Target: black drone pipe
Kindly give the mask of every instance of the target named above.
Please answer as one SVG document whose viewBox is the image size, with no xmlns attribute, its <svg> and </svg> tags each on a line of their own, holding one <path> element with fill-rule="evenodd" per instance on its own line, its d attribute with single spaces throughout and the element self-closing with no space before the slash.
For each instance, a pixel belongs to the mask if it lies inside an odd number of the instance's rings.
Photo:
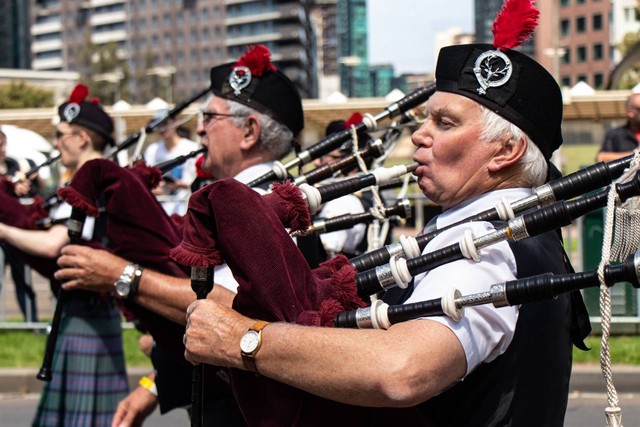
<svg viewBox="0 0 640 427">
<path fill-rule="evenodd" d="M 563 200 L 572 198 L 609 184 L 623 173 L 630 164 L 634 156 L 630 155 L 607 163 L 600 162 L 581 170 L 543 185 L 534 189 L 532 195 L 513 203 L 511 208 L 515 214 L 536 206 L 545 206 L 558 200 Z M 395 243 L 361 255 L 350 260 L 355 269 L 359 271 L 365 271 L 388 262 L 394 255 L 405 256 L 403 248 L 399 243 Z M 492 208 L 438 230 L 415 237 L 420 251 L 438 234 L 444 230 L 458 225 L 464 222 L 479 221 L 493 221 L 502 219 L 498 209 Z"/>
<path fill-rule="evenodd" d="M 303 235 L 313 233 L 319 234 L 328 233 L 339 230 L 348 229 L 357 224 L 368 223 L 377 217 L 371 212 L 364 212 L 355 214 L 346 214 L 330 218 L 321 218 L 314 220 L 307 230 L 299 234 Z M 406 198 L 389 207 L 384 208 L 380 213 L 383 217 L 388 218 L 395 216 L 403 218 L 410 218 L 411 214 L 411 204 Z M 292 235 L 299 235 L 297 233 Z"/>
<path fill-rule="evenodd" d="M 271 181 L 286 179 L 286 171 L 291 169 L 308 163 L 315 159 L 320 157 L 339 147 L 345 142 L 351 139 L 352 133 L 352 129 L 347 129 L 331 135 L 318 142 L 307 149 L 299 153 L 295 158 L 284 165 L 277 163 L 273 170 L 252 181 L 248 185 L 252 187 Z M 367 117 L 355 127 L 357 133 L 376 130 L 377 123 L 383 119 L 392 118 L 400 114 L 425 102 L 435 91 L 435 83 L 419 89 L 406 96 L 400 100 L 386 107 L 384 111 L 371 118 Z"/>
<path fill-rule="evenodd" d="M 505 282 L 492 285 L 489 291 L 463 296 L 457 290 L 453 295 L 453 315 L 458 319 L 462 317 L 464 308 L 490 303 L 496 307 L 511 306 L 555 298 L 561 294 L 600 285 L 598 269 L 585 272 L 554 275 L 550 273 Z M 390 306 L 384 303 L 377 303 L 370 307 L 339 313 L 334 321 L 335 327 L 352 328 L 388 328 L 390 325 L 422 317 L 450 315 L 448 308 L 452 303 L 443 297 L 430 300 L 402 305 Z M 604 267 L 604 281 L 608 287 L 620 282 L 629 282 L 636 288 L 640 288 L 640 253 L 630 254 L 625 263 L 617 265 L 608 265 Z"/>
<path fill-rule="evenodd" d="M 52 365 L 62 317 L 62 311 L 67 299 L 67 292 L 60 288 L 52 320 L 51 327 L 46 343 L 45 352 L 42 365 L 36 377 L 38 379 L 42 381 L 50 381 L 52 377 Z M 86 217 L 86 214 L 79 209 L 73 207 L 71 216 L 67 222 L 69 239 L 72 244 L 76 244 L 81 241 L 82 231 Z"/>
<path fill-rule="evenodd" d="M 210 92 L 210 87 L 193 95 L 188 99 L 177 104 L 174 108 L 167 112 L 164 116 L 157 118 L 148 123 L 144 130 L 145 133 L 151 133 L 158 127 L 166 123 L 170 119 L 174 118 L 191 104 L 203 96 Z M 143 134 L 140 132 L 135 132 L 124 141 L 107 152 L 104 156 L 106 158 L 111 158 L 121 151 L 128 148 L 137 142 Z"/>
<path fill-rule="evenodd" d="M 207 152 L 207 147 L 202 147 L 201 149 L 195 150 L 191 152 L 166 161 L 155 165 L 155 167 L 159 168 L 162 174 L 164 174 L 170 171 L 174 168 L 182 164 L 191 158 L 198 156 L 199 154 L 203 154 Z"/>
<path fill-rule="evenodd" d="M 50 158 L 41 164 L 33 167 L 23 174 L 25 175 L 19 174 L 11 178 L 11 182 L 15 184 L 26 179 L 29 179 L 38 172 L 40 168 L 48 166 L 54 162 L 60 160 L 61 156 L 59 153 L 58 155 Z"/>
<path fill-rule="evenodd" d="M 295 185 L 306 184 L 312 185 L 330 177 L 335 173 L 339 171 L 344 172 L 351 170 L 357 163 L 357 155 L 351 154 L 330 164 L 324 165 L 308 172 L 297 177 L 293 181 Z M 385 153 L 383 144 L 381 139 L 377 139 L 363 149 L 358 151 L 358 156 L 364 159 L 377 158 L 381 156 Z"/>
<path fill-rule="evenodd" d="M 587 213 L 606 205 L 609 189 L 607 188 L 596 193 L 578 198 L 573 200 L 557 202 L 543 208 L 526 213 L 509 221 L 507 226 L 503 228 L 474 239 L 473 246 L 478 249 L 509 239 L 517 241 L 568 225 L 577 218 Z M 412 259 L 406 260 L 406 272 L 411 277 L 445 264 L 463 258 L 463 247 L 459 244 L 454 244 Z M 359 296 L 365 297 L 398 285 L 393 273 L 391 263 L 358 274 L 356 281 Z M 625 183 L 615 184 L 619 200 L 624 203 L 628 198 L 640 195 L 640 172 L 633 179 Z"/>
</svg>

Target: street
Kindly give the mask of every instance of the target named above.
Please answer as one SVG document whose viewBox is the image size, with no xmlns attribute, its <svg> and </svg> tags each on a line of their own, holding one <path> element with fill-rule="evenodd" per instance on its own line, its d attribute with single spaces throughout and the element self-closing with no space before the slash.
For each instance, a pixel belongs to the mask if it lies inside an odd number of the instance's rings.
<svg viewBox="0 0 640 427">
<path fill-rule="evenodd" d="M 569 405 L 565 422 L 565 427 L 605 427 L 604 409 L 606 405 L 606 393 L 585 393 L 573 392 L 569 399 Z M 39 396 L 35 394 L 15 395 L 0 395 L 0 425 L 4 427 L 24 427 L 29 426 L 37 405 Z M 623 424 L 628 427 L 640 425 L 640 393 L 620 393 L 619 398 Z M 157 410 L 147 421 L 144 425 L 155 427 L 167 427 L 190 426 L 185 410 L 175 410 L 161 417 Z"/>
</svg>

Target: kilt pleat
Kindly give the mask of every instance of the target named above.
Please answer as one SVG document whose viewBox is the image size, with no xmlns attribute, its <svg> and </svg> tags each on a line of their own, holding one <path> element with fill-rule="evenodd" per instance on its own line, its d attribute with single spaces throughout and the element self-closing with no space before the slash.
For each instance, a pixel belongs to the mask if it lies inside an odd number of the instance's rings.
<svg viewBox="0 0 640 427">
<path fill-rule="evenodd" d="M 51 427 L 55 426 L 74 427 L 109 427 L 118 403 L 128 394 L 128 382 L 125 367 L 119 311 L 114 307 L 109 307 L 107 316 L 94 318 L 71 316 L 63 318 L 54 356 L 51 381 L 47 382 L 43 389 L 35 418 L 32 425 L 36 427 Z"/>
</svg>

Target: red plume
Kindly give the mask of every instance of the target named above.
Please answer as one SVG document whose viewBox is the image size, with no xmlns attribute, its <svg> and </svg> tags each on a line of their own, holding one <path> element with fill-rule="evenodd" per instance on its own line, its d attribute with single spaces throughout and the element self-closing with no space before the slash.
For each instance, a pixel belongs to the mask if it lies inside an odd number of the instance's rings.
<svg viewBox="0 0 640 427">
<path fill-rule="evenodd" d="M 244 66 L 248 67 L 252 75 L 257 76 L 261 76 L 266 71 L 277 71 L 276 67 L 271 62 L 271 54 L 267 47 L 263 45 L 255 45 L 248 48 L 244 55 L 236 62 L 235 66 Z"/>
<path fill-rule="evenodd" d="M 345 125 L 345 129 L 348 129 L 352 127 L 350 126 L 354 126 L 359 124 L 363 121 L 363 117 L 361 113 L 357 112 L 355 112 L 346 120 Z"/>
<path fill-rule="evenodd" d="M 91 100 L 91 104 L 92 103 L 96 105 L 100 105 L 100 101 L 99 98 L 95 97 L 94 96 Z"/>
<path fill-rule="evenodd" d="M 79 83 L 74 88 L 71 93 L 69 98 L 69 102 L 78 104 L 84 101 L 89 93 L 88 88 L 86 85 Z"/>
<path fill-rule="evenodd" d="M 493 44 L 497 49 L 504 50 L 517 47 L 523 42 L 529 38 L 538 24 L 539 11 L 530 0 L 506 0 L 496 19 L 493 24 L 493 28 L 494 40 Z"/>
</svg>

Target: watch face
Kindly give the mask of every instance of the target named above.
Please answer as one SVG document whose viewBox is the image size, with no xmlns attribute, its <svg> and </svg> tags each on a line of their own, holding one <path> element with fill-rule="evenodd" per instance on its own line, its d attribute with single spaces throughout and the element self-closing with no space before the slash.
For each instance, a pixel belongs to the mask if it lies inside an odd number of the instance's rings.
<svg viewBox="0 0 640 427">
<path fill-rule="evenodd" d="M 249 354 L 255 352 L 258 348 L 260 341 L 259 333 L 255 331 L 251 330 L 245 333 L 242 338 L 240 342 L 240 347 L 242 352 Z"/>
<path fill-rule="evenodd" d="M 130 283 L 125 281 L 118 280 L 116 283 L 115 288 L 117 294 L 122 297 L 126 297 L 129 294 L 130 290 Z"/>
</svg>

